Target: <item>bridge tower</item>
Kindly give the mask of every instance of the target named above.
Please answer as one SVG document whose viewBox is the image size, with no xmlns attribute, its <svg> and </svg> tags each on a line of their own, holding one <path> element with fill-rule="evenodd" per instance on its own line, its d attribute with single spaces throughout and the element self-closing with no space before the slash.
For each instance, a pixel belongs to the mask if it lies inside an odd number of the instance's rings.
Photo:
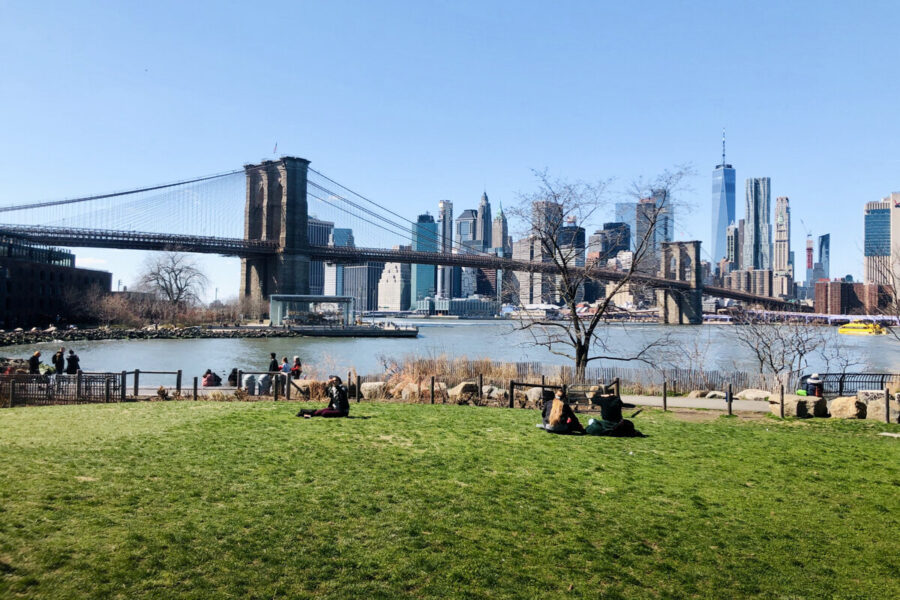
<svg viewBox="0 0 900 600">
<path fill-rule="evenodd" d="M 690 289 L 657 289 L 657 303 L 659 307 L 660 323 L 667 324 L 703 324 L 702 304 L 703 286 L 702 267 L 700 259 L 700 241 L 689 241 L 685 242 L 665 242 L 661 244 L 660 276 L 667 279 L 690 282 Z"/>
<path fill-rule="evenodd" d="M 271 294 L 309 294 L 309 262 L 307 179 L 309 160 L 293 157 L 283 157 L 279 160 L 244 166 L 246 177 L 246 196 L 244 220 L 244 239 L 276 241 L 279 249 L 274 255 L 241 259 L 240 299 L 252 314 L 269 311 L 264 305 Z"/>
</svg>

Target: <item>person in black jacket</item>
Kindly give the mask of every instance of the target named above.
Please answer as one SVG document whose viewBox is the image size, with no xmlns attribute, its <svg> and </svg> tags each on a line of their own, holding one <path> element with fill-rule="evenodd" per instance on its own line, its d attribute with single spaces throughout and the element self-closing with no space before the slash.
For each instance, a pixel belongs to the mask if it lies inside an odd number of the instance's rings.
<svg viewBox="0 0 900 600">
<path fill-rule="evenodd" d="M 58 351 L 52 356 L 52 360 L 55 370 L 56 374 L 63 374 L 65 370 L 65 351 L 64 347 L 60 347 Z"/>
<path fill-rule="evenodd" d="M 39 374 L 40 372 L 39 368 L 41 361 L 40 362 L 41 351 L 35 351 L 32 356 L 28 360 L 29 374 Z"/>
<path fill-rule="evenodd" d="M 307 409 L 303 409 L 296 415 L 299 417 L 310 418 L 316 416 L 329 418 L 346 417 L 349 415 L 349 404 L 347 388 L 342 383 L 340 377 L 333 375 L 329 377 L 326 389 L 326 393 L 330 401 L 327 408 L 315 410 Z"/>
<path fill-rule="evenodd" d="M 67 359 L 66 373 L 72 375 L 76 375 L 80 367 L 80 360 L 73 350 L 70 349 Z"/>
<path fill-rule="evenodd" d="M 543 410 L 543 421 L 544 429 L 549 432 L 566 434 L 571 433 L 585 433 L 584 428 L 579 421 L 573 410 L 565 400 L 561 391 L 557 391 L 552 402 L 546 403 Z"/>
</svg>

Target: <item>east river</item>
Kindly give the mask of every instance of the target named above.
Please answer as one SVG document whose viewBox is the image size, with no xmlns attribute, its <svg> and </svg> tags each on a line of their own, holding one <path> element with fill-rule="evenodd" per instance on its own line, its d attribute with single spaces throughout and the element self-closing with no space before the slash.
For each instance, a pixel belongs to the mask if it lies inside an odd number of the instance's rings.
<svg viewBox="0 0 900 600">
<path fill-rule="evenodd" d="M 534 345 L 530 333 L 516 330 L 513 323 L 493 321 L 402 321 L 419 326 L 419 337 L 415 339 L 370 338 L 366 339 L 310 338 L 145 340 L 118 340 L 27 345 L 0 347 L 0 356 L 28 358 L 37 348 L 42 351 L 42 359 L 45 363 L 61 345 L 78 353 L 84 371 L 117 371 L 134 369 L 164 371 L 183 370 L 186 378 L 201 374 L 208 368 L 223 374 L 235 367 L 250 371 L 266 369 L 270 352 L 289 357 L 300 356 L 306 371 L 320 376 L 329 373 L 345 373 L 352 368 L 362 374 L 383 372 L 385 359 L 401 359 L 406 355 L 484 358 L 506 362 L 539 361 L 549 364 L 572 364 L 569 360 Z M 635 352 L 647 342 L 665 336 L 670 338 L 669 346 L 655 355 L 656 364 L 685 368 L 702 364 L 709 369 L 754 371 L 758 369 L 750 349 L 736 341 L 732 327 L 727 325 L 669 326 L 650 324 L 613 324 L 603 328 L 604 354 L 626 356 Z M 852 371 L 900 373 L 900 342 L 892 336 L 838 336 L 835 328 L 822 328 L 832 342 L 840 345 L 842 355 L 856 357 L 858 364 Z M 812 356 L 809 371 L 826 370 L 828 366 L 820 356 Z M 603 361 L 603 365 L 640 366 L 634 363 Z"/>
</svg>

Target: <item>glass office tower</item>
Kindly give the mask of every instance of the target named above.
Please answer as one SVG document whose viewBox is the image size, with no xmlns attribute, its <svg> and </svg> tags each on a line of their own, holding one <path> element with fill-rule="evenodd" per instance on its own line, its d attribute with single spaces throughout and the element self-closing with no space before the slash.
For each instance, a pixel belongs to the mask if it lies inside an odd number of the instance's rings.
<svg viewBox="0 0 900 600">
<path fill-rule="evenodd" d="M 716 166 L 712 175 L 712 226 L 711 237 L 712 263 L 716 264 L 727 255 L 727 247 L 726 232 L 728 227 L 735 223 L 735 205 L 736 173 L 730 164 L 725 163 L 724 146 L 723 140 L 723 156 L 722 164 Z"/>
</svg>

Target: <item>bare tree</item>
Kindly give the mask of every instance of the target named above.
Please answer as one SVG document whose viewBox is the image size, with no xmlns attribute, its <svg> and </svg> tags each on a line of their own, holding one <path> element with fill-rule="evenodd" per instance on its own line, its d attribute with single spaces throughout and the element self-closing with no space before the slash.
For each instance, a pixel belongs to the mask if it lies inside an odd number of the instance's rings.
<svg viewBox="0 0 900 600">
<path fill-rule="evenodd" d="M 654 273 L 657 268 L 658 227 L 673 209 L 674 195 L 691 171 L 687 166 L 667 171 L 653 180 L 634 182 L 631 191 L 638 203 L 638 229 L 633 236 L 631 260 L 620 266 L 610 281 L 608 260 L 616 257 L 613 250 L 598 249 L 590 265 L 586 261 L 583 248 L 573 238 L 572 224 L 589 224 L 607 204 L 608 182 L 592 184 L 551 179 L 546 173 L 536 173 L 539 189 L 521 197 L 512 214 L 524 227 L 524 238 L 517 242 L 518 252 L 514 249 L 514 258 L 525 258 L 544 267 L 552 264 L 556 273 L 548 273 L 536 266 L 531 272 L 519 274 L 520 305 L 536 300 L 561 307 L 564 320 L 549 318 L 539 311 L 522 311 L 521 328 L 531 333 L 533 343 L 574 361 L 576 381 L 584 381 L 587 367 L 591 361 L 601 360 L 653 362 L 653 351 L 668 343 L 668 336 L 662 336 L 642 343 L 638 350 L 626 352 L 609 343 L 603 327 L 610 313 L 617 309 L 614 299 L 619 293 L 639 284 L 640 274 Z M 597 286 L 600 298 L 587 309 L 582 302 L 586 286 Z"/>
<path fill-rule="evenodd" d="M 759 317 L 752 313 L 746 312 L 736 314 L 732 331 L 733 339 L 748 350 L 755 359 L 760 374 L 771 373 L 780 378 L 798 375 L 809 366 L 809 357 L 825 352 L 828 340 L 828 329 L 798 321 L 774 322 Z"/>
<path fill-rule="evenodd" d="M 178 252 L 165 252 L 149 256 L 146 260 L 139 278 L 139 287 L 145 290 L 156 294 L 168 303 L 173 312 L 177 314 L 181 310 L 200 301 L 200 296 L 208 284 L 207 276 L 202 272 L 193 258 L 186 254 Z"/>
</svg>

